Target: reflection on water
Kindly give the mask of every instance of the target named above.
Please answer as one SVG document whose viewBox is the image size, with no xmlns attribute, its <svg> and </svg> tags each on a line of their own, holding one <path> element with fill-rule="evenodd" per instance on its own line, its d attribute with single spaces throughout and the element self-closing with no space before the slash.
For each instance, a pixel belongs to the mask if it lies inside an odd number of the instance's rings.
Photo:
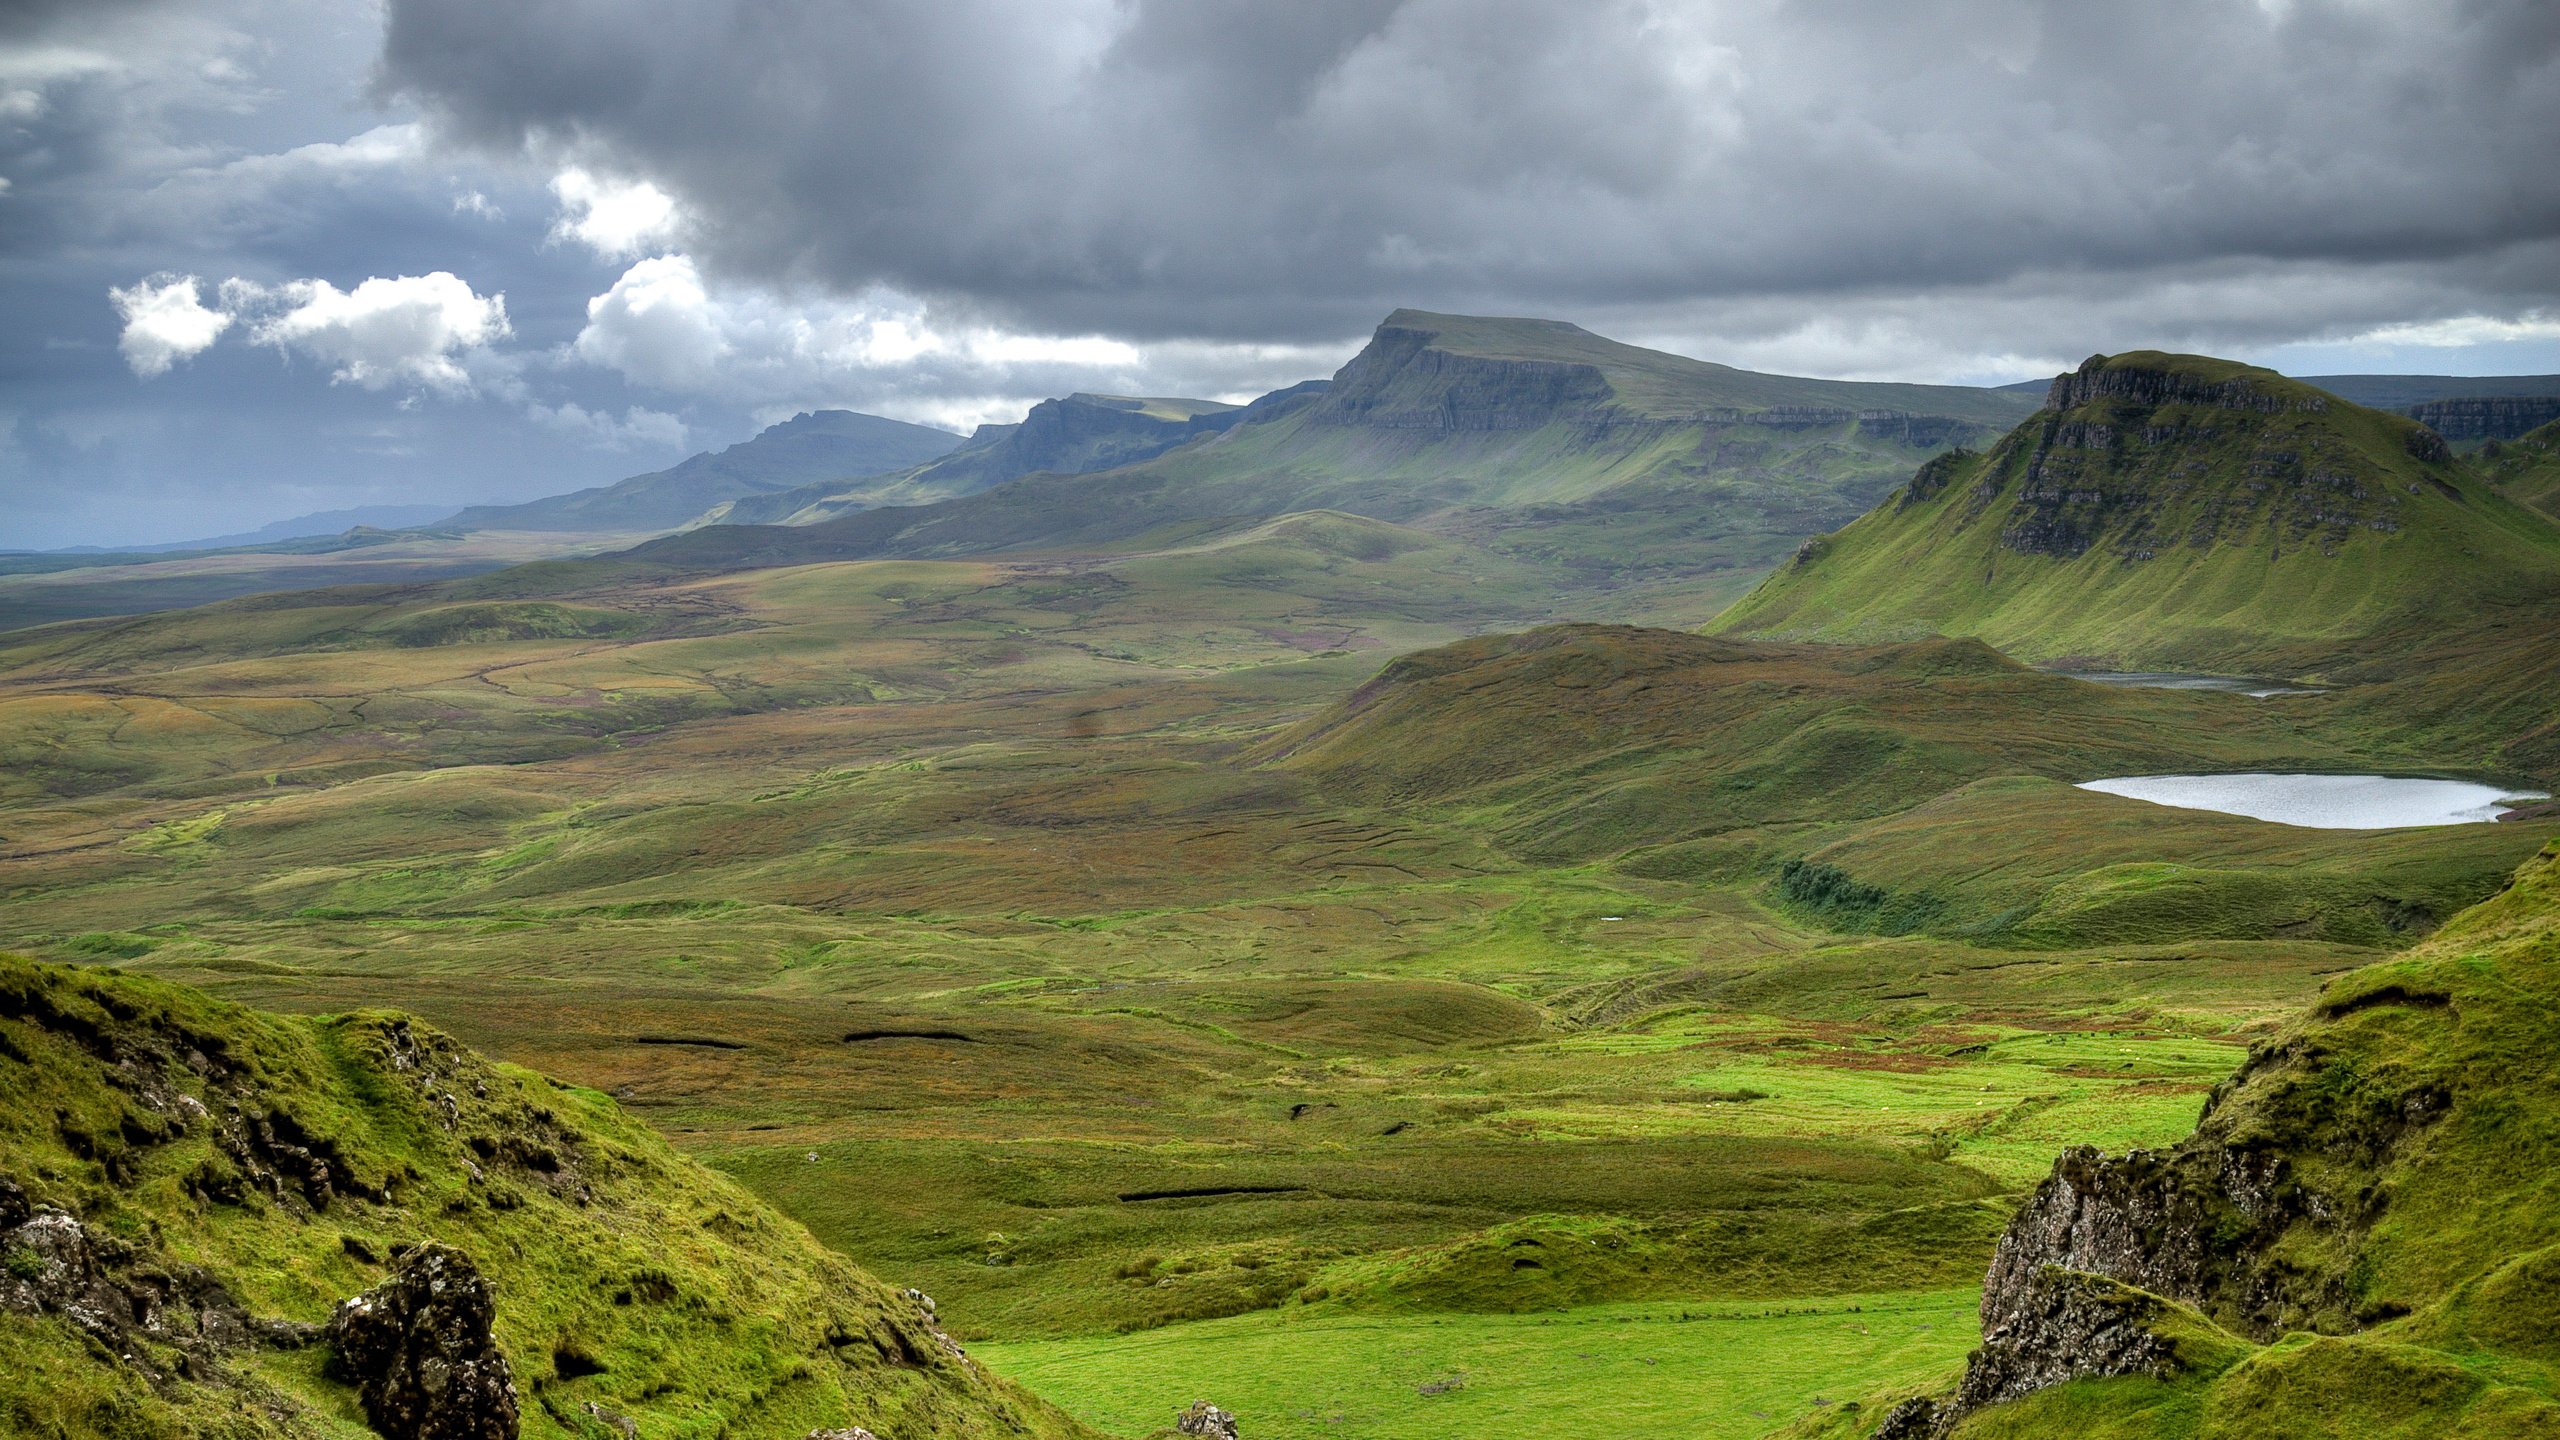
<svg viewBox="0 0 2560 1440">
<path fill-rule="evenodd" d="M 2093 780 L 2077 787 L 2171 807 L 2211 811 L 2310 828 L 2373 829 L 2489 822 L 2497 819 L 2519 802 L 2549 798 L 2538 793 L 2509 791 L 2473 782 L 2360 775 L 2243 773 L 2218 775 L 2160 775 Z"/>
<path fill-rule="evenodd" d="M 2227 692 L 2262 698 L 2275 695 L 2317 693 L 2314 689 L 2261 678 L 2193 674 L 2173 672 L 2125 672 L 2059 671 L 2069 677 L 2097 684 L 2126 687 Z"/>
</svg>

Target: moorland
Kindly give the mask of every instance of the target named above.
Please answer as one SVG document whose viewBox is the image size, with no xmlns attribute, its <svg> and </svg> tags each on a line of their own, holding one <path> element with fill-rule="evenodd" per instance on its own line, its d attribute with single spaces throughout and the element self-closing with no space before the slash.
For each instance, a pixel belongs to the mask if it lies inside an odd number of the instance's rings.
<svg viewBox="0 0 2560 1440">
<path fill-rule="evenodd" d="M 0 1061 L 47 1078 L 0 1138 L 11 1183 L 228 1276 L 249 1309 L 314 1322 L 423 1226 L 491 1271 L 529 1434 L 668 1434 L 799 1434 L 847 1412 L 884 1434 L 1148 1432 L 1205 1394 L 1266 1435 L 1869 1434 L 1898 1400 L 1962 1383 L 1994 1252 L 2072 1147 L 2203 1156 L 2199 1110 L 2256 1121 L 2262 1151 L 2320 1132 L 2322 1056 L 2522 1053 L 2544 1002 L 2482 957 L 2543 954 L 2552 809 L 2525 805 L 2501 823 L 2387 831 L 2306 830 L 2085 791 L 2081 780 L 2178 770 L 2431 774 L 2547 791 L 2560 772 L 2551 432 L 2467 444 L 2303 383 L 2200 357 L 2101 357 L 2045 394 L 1786 380 L 1623 347 L 1567 326 L 1397 313 L 1341 375 L 1242 407 L 1092 397 L 883 474 L 707 493 L 571 545 L 504 530 L 387 545 L 526 545 L 524 563 L 29 625 L 0 635 L 0 946 L 14 950 Z M 1911 1413 L 1945 1433 L 2203 1434 L 2323 1384 L 2397 1404 L 2388 1366 L 2434 1377 L 2437 1410 L 2549 1426 L 2560 1371 L 2509 1323 L 2542 1272 L 2483 1286 L 2549 1216 L 2529 1173 L 2499 1181 L 2513 1224 L 2423 1258 L 2413 1235 L 2464 1206 L 2443 1165 L 2372 1144 L 2353 1163 L 2427 1198 L 2389 1245 L 2329 1230 L 2268 1240 L 2358 1303 L 2249 1309 L 2283 1285 L 2117 1275 L 2167 1304 L 2175 1364 Z M 199 1141 L 105 1103 L 129 1054 L 66 1042 L 92 1013 L 250 1056 L 273 1103 L 342 1132 L 353 1200 L 189 1187 Z M 469 1157 L 381 1093 L 391 1010 L 503 1062 L 475 1134 L 561 1129 L 626 1214 L 603 1221 L 523 1154 L 503 1206 L 454 1176 Z M 123 1381 L 59 1321 L 8 1316 L 9 1369 L 55 1375 L 44 1423 L 178 1434 L 229 1399 Z M 592 1229 L 687 1256 L 692 1334 L 580 1296 L 632 1266 Z M 260 1402 L 316 1434 L 363 1433 L 346 1386 L 291 1351 L 247 1366 Z M 2072 669 L 2236 673 L 2291 682 L 2275 696 L 2089 683 Z M 2494 1095 L 2434 1074 L 2457 1114 L 2557 1114 L 2524 1073 Z M 850 1308 L 817 1325 L 809 1286 Z"/>
</svg>

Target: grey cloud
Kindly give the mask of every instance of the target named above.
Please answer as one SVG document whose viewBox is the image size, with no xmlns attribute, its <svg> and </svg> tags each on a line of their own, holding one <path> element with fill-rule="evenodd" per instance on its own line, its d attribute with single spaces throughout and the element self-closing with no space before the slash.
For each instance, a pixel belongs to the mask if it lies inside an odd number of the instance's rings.
<svg viewBox="0 0 2560 1440">
<path fill-rule="evenodd" d="M 894 287 L 1023 326 L 1144 336 L 1328 337 L 1352 332 L 1392 303 L 1548 311 L 2004 284 L 2074 270 L 2118 291 L 2200 265 L 2432 264 L 2462 306 L 2460 272 L 2501 255 L 2543 303 L 2560 288 L 2547 244 L 2560 230 L 2560 9 L 2532 0 L 2079 3 L 2075 0 L 1817 0 L 1761 5 L 1392 0 L 1306 5 L 899 0 L 851 6 L 805 0 L 390 1 L 378 91 L 414 101 L 463 142 L 645 174 L 689 202 L 705 267 L 755 281 Z"/>
</svg>

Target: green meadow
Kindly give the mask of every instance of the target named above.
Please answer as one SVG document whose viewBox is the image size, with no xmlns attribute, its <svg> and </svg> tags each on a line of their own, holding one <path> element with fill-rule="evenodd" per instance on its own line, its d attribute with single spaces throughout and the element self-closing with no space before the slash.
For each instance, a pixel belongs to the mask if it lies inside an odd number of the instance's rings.
<svg viewBox="0 0 2560 1440">
<path fill-rule="evenodd" d="M 1663 1433 L 1714 1439 L 1757 1436 L 1810 1410 L 1865 1411 L 1859 1396 L 1924 1385 L 1960 1361 L 1972 1338 L 1974 1295 L 1961 1290 L 1836 1297 L 1779 1307 L 1612 1305 L 1527 1316 L 1237 1318 L 1142 1334 L 1103 1344 L 1052 1342 L 985 1347 L 982 1355 L 1088 1422 L 1117 1433 L 1141 1433 L 1165 1421 L 1163 1397 L 1197 1392 L 1222 1396 L 1248 1433 L 1296 1440 L 1320 1436 L 1389 1436 L 1441 1440 L 1512 1434 Z"/>
<path fill-rule="evenodd" d="M 700 577 L 602 571 L 552 599 L 323 592 L 8 636 L 0 740 L 10 759 L 0 937 L 29 954 L 150 972 L 276 1011 L 406 1008 L 492 1054 L 602 1093 L 882 1276 L 934 1293 L 953 1332 L 1081 1420 L 1125 1433 L 1161 1424 L 1198 1389 L 1267 1434 L 1585 1434 L 1594 1424 L 1748 1436 L 1802 1418 L 1811 1404 L 1943 1382 L 1971 1343 L 1967 1300 L 2014 1199 L 2068 1144 L 2161 1145 L 2181 1135 L 2253 1038 L 2333 975 L 2401 946 L 2492 889 L 2555 830 L 2550 821 L 2378 835 L 2297 831 L 2139 806 L 2058 783 L 2211 753 L 2234 765 L 2421 763 L 2387 736 L 2335 727 L 2321 702 L 2108 688 L 2025 670 L 1983 649 L 1769 647 L 1602 626 L 1475 642 L 1573 602 L 1540 570 L 1379 521 L 1302 515 L 1099 562 L 847 562 Z M 1645 618 L 1702 621 L 1731 590 L 1620 600 Z"/>
</svg>

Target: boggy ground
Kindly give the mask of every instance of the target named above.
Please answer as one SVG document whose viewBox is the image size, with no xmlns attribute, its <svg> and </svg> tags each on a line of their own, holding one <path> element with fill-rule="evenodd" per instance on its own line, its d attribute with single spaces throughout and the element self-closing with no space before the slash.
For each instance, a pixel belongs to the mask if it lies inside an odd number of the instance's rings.
<svg viewBox="0 0 2560 1440">
<path fill-rule="evenodd" d="M 34 632 L 1 641 L 0 942 L 58 959 L 107 959 L 281 1010 L 404 1006 L 503 1058 L 608 1092 L 892 1282 L 927 1288 L 962 1337 L 1002 1342 L 1074 1409 L 1115 1426 L 1147 1367 L 1211 1352 L 1303 1355 L 1308 1388 L 1237 1386 L 1250 1433 L 1450 1434 L 1439 1410 L 1575 1434 L 1579 1354 L 1605 1355 L 1629 1414 L 1727 1386 L 1718 1433 L 1754 1434 L 1837 1394 L 1917 1383 L 1953 1364 L 1969 1336 L 1841 1320 L 1847 1306 L 1962 1311 L 2012 1199 L 2065 1145 L 2166 1142 L 2275 1014 L 2485 893 L 2555 830 L 2550 821 L 2382 836 L 2310 833 L 2139 807 L 2056 783 L 2190 756 L 2235 764 L 2425 765 L 2326 722 L 2319 702 L 2105 689 L 2023 671 L 1980 649 L 1753 647 L 1647 631 L 1581 630 L 1439 652 L 1407 675 L 1478 697 L 1427 706 L 1431 734 L 1369 728 L 1402 712 L 1370 682 L 1392 655 L 1545 616 L 1556 597 L 1481 554 L 1370 521 L 1306 517 L 1109 563 L 875 563 L 608 584 L 542 604 L 353 592 Z M 1653 594 L 1629 613 L 1695 622 L 1714 599 Z M 2277 872 L 2324 876 L 2307 898 L 2270 896 Z M 1604 677 L 1598 689 L 1538 679 L 1551 664 Z M 1688 812 L 1619 799 L 1696 794 Z M 2214 897 L 2163 909 L 2163 886 Z"/>
</svg>

